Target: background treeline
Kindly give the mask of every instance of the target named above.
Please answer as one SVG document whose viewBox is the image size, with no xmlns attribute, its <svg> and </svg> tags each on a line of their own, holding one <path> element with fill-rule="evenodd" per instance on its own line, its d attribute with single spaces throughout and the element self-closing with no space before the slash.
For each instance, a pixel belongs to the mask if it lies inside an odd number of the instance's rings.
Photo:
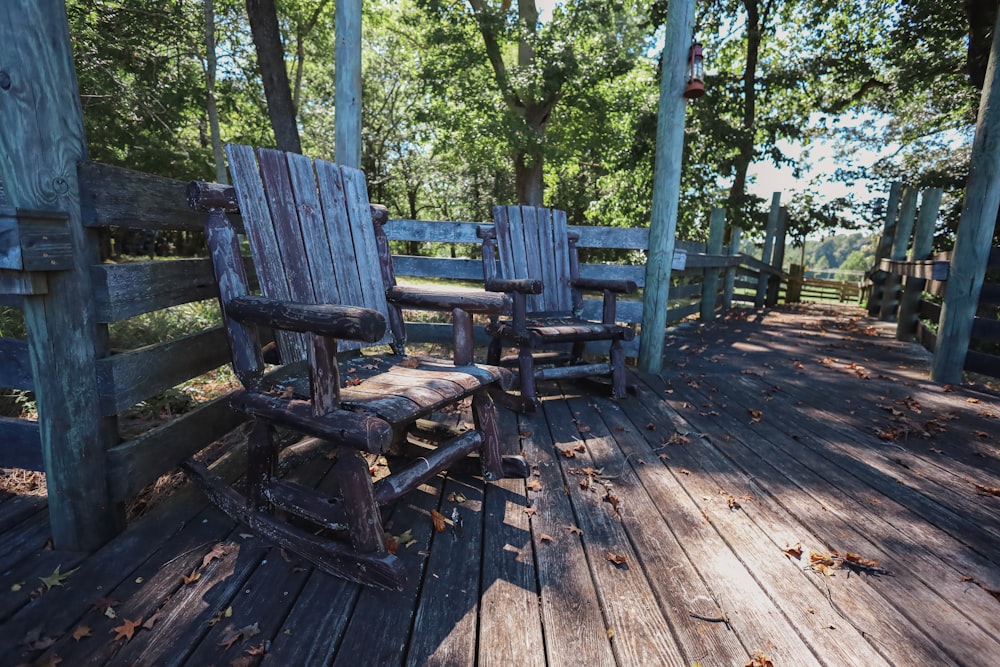
<svg viewBox="0 0 1000 667">
<path fill-rule="evenodd" d="M 364 4 L 363 161 L 373 200 L 387 204 L 395 218 L 488 220 L 492 204 L 520 200 L 564 208 L 574 223 L 640 227 L 649 223 L 658 94 L 659 40 L 667 2 L 660 0 L 566 0 L 540 18 L 533 0 L 366 0 Z M 766 219 L 766 203 L 748 193 L 750 166 L 765 161 L 807 174 L 811 147 L 821 141 L 836 151 L 836 168 L 803 187 L 810 193 L 787 198 L 792 242 L 826 229 L 880 225 L 880 217 L 849 199 L 826 201 L 816 194 L 822 182 L 871 180 L 873 192 L 886 192 L 890 180 L 946 189 L 943 215 L 953 231 L 960 209 L 972 136 L 997 2 L 841 0 L 698 2 L 697 37 L 705 45 L 708 94 L 689 106 L 678 234 L 682 238 L 703 239 L 710 207 L 725 206 L 753 240 Z M 218 177 L 213 141 L 276 145 L 260 71 L 264 58 L 254 43 L 249 17 L 272 5 L 276 12 L 292 119 L 303 153 L 334 158 L 334 1 L 319 0 L 67 0 L 91 159 L 182 179 Z M 947 231 L 938 237 L 939 248 L 952 244 Z"/>
</svg>

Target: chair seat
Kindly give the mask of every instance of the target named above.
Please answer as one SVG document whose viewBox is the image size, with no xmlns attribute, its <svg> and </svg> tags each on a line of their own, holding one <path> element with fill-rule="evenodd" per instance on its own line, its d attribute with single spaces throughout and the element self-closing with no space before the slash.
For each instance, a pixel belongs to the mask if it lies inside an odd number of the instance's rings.
<svg viewBox="0 0 1000 667">
<path fill-rule="evenodd" d="M 523 343 L 539 344 L 597 340 L 631 340 L 634 336 L 632 329 L 626 326 L 577 319 L 571 316 L 549 316 L 547 317 L 532 317 L 528 319 L 523 333 L 518 333 L 510 321 L 496 323 L 487 326 L 487 332 L 491 335 Z"/>
<path fill-rule="evenodd" d="M 358 357 L 340 362 L 342 407 L 376 416 L 394 424 L 407 424 L 465 397 L 480 388 L 496 382 L 503 388 L 509 388 L 513 381 L 513 374 L 508 369 L 472 365 L 456 367 L 450 360 L 383 355 Z M 286 365 L 269 376 L 269 384 L 272 391 L 304 399 L 309 397 L 308 367 L 304 361 Z"/>
</svg>

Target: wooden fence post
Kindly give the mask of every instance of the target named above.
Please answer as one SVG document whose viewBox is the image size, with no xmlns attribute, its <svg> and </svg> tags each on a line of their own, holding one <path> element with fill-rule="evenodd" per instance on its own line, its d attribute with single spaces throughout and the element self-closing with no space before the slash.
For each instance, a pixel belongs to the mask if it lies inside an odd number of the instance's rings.
<svg viewBox="0 0 1000 667">
<path fill-rule="evenodd" d="M 54 544 L 59 549 L 92 550 L 104 543 L 124 526 L 124 509 L 111 502 L 106 473 L 105 450 L 118 439 L 114 419 L 101 417 L 96 362 L 99 350 L 106 350 L 106 327 L 96 322 L 89 269 L 100 260 L 95 235 L 82 226 L 76 162 L 87 158 L 84 128 L 64 1 L 60 0 L 8 0 L 0 5 L 0 139 L 0 174 L 11 206 L 64 212 L 69 218 L 69 231 L 73 248 L 72 267 L 48 274 L 48 293 L 24 296 L 23 303 L 38 414 L 42 453 L 47 477 L 49 514 Z"/>
<path fill-rule="evenodd" d="M 662 57 L 662 71 L 657 126 L 653 192 L 643 304 L 643 310 L 638 367 L 645 372 L 659 373 L 662 367 L 670 284 L 679 198 L 686 104 L 683 91 L 687 81 L 686 72 L 689 51 L 694 25 L 694 0 L 676 0 L 668 4 L 665 25 L 665 45 Z"/>
<path fill-rule="evenodd" d="M 727 310 L 731 308 L 735 286 L 735 281 L 737 270 L 737 266 L 730 266 L 726 268 L 725 279 L 725 283 L 723 299 L 723 308 Z M 740 242 L 742 231 L 739 227 L 732 227 L 730 234 L 730 242 L 728 252 L 729 257 L 737 255 L 740 251 Z"/>
<path fill-rule="evenodd" d="M 786 207 L 780 206 L 779 215 L 772 255 L 771 265 L 777 271 L 769 277 L 766 304 L 769 308 L 775 306 L 778 302 L 781 280 L 781 275 L 786 245 L 786 233 L 788 213 Z"/>
<path fill-rule="evenodd" d="M 772 202 L 762 250 L 761 263 L 770 264 L 773 246 L 780 215 L 780 191 L 772 194 Z M 768 280 L 771 273 L 762 270 L 758 276 L 758 281 L 755 299 L 755 308 L 762 308 L 765 304 Z"/>
<path fill-rule="evenodd" d="M 1000 200 L 1000 120 L 1000 17 L 998 12 L 985 83 L 981 95 L 977 124 L 970 162 L 970 172 L 939 323 L 938 336 L 932 366 L 932 379 L 942 383 L 957 383 L 961 381 L 976 312 L 988 261 Z"/>
<path fill-rule="evenodd" d="M 361 42 L 362 0 L 337 0 L 335 7 L 335 122 L 335 159 L 337 163 L 357 168 L 361 163 L 361 124 L 362 108 L 361 57 L 362 53 Z"/>
<path fill-rule="evenodd" d="M 916 212 L 918 191 L 914 188 L 906 187 L 903 193 L 899 214 L 894 233 L 890 259 L 899 261 L 905 259 L 913 228 Z M 892 322 L 895 318 L 900 296 L 901 276 L 890 274 L 885 277 L 883 285 L 879 316 L 880 320 Z"/>
<path fill-rule="evenodd" d="M 786 295 L 785 303 L 799 303 L 801 300 L 801 295 L 804 279 L 804 266 L 797 264 L 791 264 L 789 270 L 789 277 Z"/>
<path fill-rule="evenodd" d="M 891 250 L 896 224 L 896 216 L 903 187 L 901 182 L 893 182 L 890 186 L 890 190 L 885 212 L 883 231 L 876 250 L 873 267 L 871 274 L 871 285 L 866 306 L 869 316 L 876 317 L 880 311 L 884 285 L 886 274 L 879 269 L 879 262 L 888 256 Z"/>
<path fill-rule="evenodd" d="M 922 194 L 919 213 L 913 238 L 913 246 L 909 260 L 927 260 L 931 255 L 935 225 L 943 192 L 942 188 L 931 188 Z M 906 277 L 900 301 L 895 338 L 900 341 L 908 341 L 912 339 L 917 325 L 919 303 L 926 281 L 920 278 Z"/>
<path fill-rule="evenodd" d="M 718 297 L 719 268 L 704 268 L 701 308 L 700 316 L 702 320 L 708 320 L 713 318 Z M 707 255 L 721 255 L 723 250 L 726 212 L 724 208 L 714 208 L 711 212 L 709 234 L 706 249 Z"/>
</svg>

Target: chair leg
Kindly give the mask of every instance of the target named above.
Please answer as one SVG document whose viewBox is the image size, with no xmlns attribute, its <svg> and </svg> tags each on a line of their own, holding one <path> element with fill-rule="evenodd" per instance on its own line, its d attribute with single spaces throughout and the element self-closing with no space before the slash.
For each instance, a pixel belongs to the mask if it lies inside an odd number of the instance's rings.
<svg viewBox="0 0 1000 667">
<path fill-rule="evenodd" d="M 486 389 L 480 389 L 473 394 L 472 405 L 474 423 L 477 430 L 483 435 L 483 441 L 480 451 L 483 475 L 487 482 L 503 478 L 503 461 L 501 453 L 501 444 L 496 407 L 492 398 Z"/>
<path fill-rule="evenodd" d="M 260 419 L 255 419 L 248 437 L 247 448 L 247 497 L 253 508 L 259 510 L 269 510 L 272 504 L 266 497 L 266 488 L 274 474 L 277 460 L 277 449 L 274 439 L 274 430 L 272 425 Z"/>
<path fill-rule="evenodd" d="M 502 354 L 502 340 L 499 336 L 495 336 L 490 339 L 487 352 L 487 363 L 491 365 L 499 365 Z"/>
<path fill-rule="evenodd" d="M 351 541 L 355 549 L 361 553 L 386 553 L 387 546 L 379 509 L 376 501 L 368 463 L 360 452 L 346 448 L 340 448 L 334 469 L 338 479 Z"/>
<path fill-rule="evenodd" d="M 612 379 L 612 397 L 617 398 L 625 398 L 627 395 L 627 389 L 624 352 L 621 340 L 616 339 L 612 343 L 610 351 L 610 360 Z"/>
<path fill-rule="evenodd" d="M 583 362 L 583 358 L 586 346 L 586 341 L 575 341 L 572 345 L 569 364 L 574 365 L 579 364 Z"/>
<path fill-rule="evenodd" d="M 532 350 L 528 347 L 520 347 L 518 355 L 520 392 L 522 397 L 523 407 L 524 412 L 535 412 L 540 406 L 537 394 L 534 371 L 534 359 L 532 354 Z"/>
</svg>

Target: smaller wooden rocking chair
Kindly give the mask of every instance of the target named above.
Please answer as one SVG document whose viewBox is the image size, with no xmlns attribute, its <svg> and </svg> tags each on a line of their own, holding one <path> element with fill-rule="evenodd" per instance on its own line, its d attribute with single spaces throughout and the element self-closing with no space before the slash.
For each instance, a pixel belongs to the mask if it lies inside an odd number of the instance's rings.
<svg viewBox="0 0 1000 667">
<path fill-rule="evenodd" d="M 192 458 L 182 466 L 220 509 L 266 538 L 306 558 L 324 570 L 353 581 L 398 590 L 405 582 L 399 559 L 388 551 L 378 506 L 390 503 L 431 477 L 478 452 L 484 478 L 526 477 L 529 469 L 521 456 L 503 456 L 492 390 L 501 395 L 509 370 L 473 364 L 471 312 L 499 315 L 511 309 L 505 296 L 478 291 L 448 292 L 396 286 L 383 224 L 387 219 L 384 208 L 369 206 L 364 175 L 357 170 L 295 154 L 231 145 L 226 148 L 235 187 L 195 182 L 188 187 L 191 206 L 209 212 L 206 230 L 236 374 L 245 388 L 232 398 L 232 407 L 252 417 L 245 496 L 212 474 Z M 276 476 L 278 427 L 321 439 L 337 447 L 334 468 L 340 490 L 333 498 Z M 413 308 L 447 310 L 453 312 L 455 352 L 453 361 L 405 356 L 401 305 Z M 361 453 L 382 454 L 402 448 L 420 419 L 420 433 L 448 431 L 448 440 L 433 448 L 424 447 L 415 462 L 373 484 L 369 464 Z M 425 416 L 471 397 L 475 428 L 461 433 L 424 423 Z M 241 213 L 262 295 L 251 295 L 237 236 L 225 213 Z M 282 368 L 267 373 L 255 324 L 275 330 Z M 394 353 L 360 354 L 360 347 L 390 344 Z"/>
<path fill-rule="evenodd" d="M 633 293 L 638 289 L 634 281 L 586 279 L 580 277 L 577 244 L 580 235 L 568 229 L 565 212 L 556 209 L 522 206 L 496 206 L 494 210 L 494 225 L 479 227 L 486 290 L 510 293 L 515 308 L 512 318 L 493 317 L 487 331 L 492 337 L 487 359 L 490 364 L 518 364 L 523 409 L 533 411 L 539 406 L 535 381 L 610 376 L 612 397 L 621 398 L 627 394 L 623 342 L 633 339 L 635 333 L 628 327 L 616 323 L 616 295 Z M 604 299 L 601 322 L 582 318 L 583 290 L 602 291 Z M 609 362 L 585 363 L 584 346 L 590 341 L 609 341 Z M 515 345 L 518 350 L 517 358 L 501 358 L 504 343 Z"/>
</svg>

